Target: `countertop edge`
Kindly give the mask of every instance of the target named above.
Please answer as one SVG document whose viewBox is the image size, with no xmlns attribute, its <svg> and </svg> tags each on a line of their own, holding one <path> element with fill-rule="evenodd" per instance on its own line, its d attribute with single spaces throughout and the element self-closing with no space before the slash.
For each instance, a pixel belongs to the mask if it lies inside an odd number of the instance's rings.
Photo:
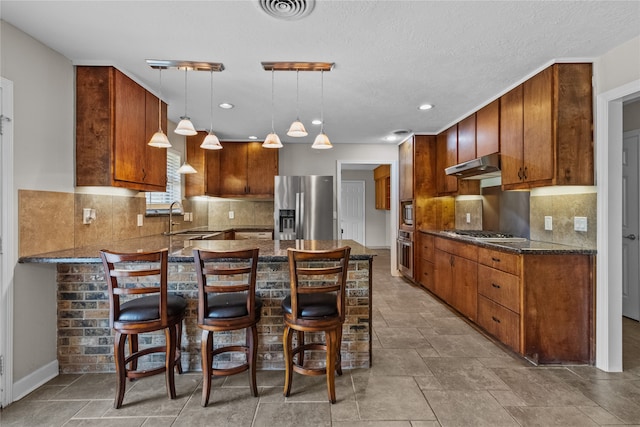
<svg viewBox="0 0 640 427">
<path fill-rule="evenodd" d="M 593 249 L 548 242 L 527 240 L 526 242 L 508 242 L 500 243 L 480 241 L 469 237 L 457 236 L 453 236 L 440 230 L 428 230 L 420 229 L 419 232 L 441 238 L 472 244 L 480 247 L 507 252 L 530 255 L 559 255 L 563 254 L 586 255 L 597 255 L 597 250 Z M 531 247 L 532 244 L 537 247 Z"/>
</svg>

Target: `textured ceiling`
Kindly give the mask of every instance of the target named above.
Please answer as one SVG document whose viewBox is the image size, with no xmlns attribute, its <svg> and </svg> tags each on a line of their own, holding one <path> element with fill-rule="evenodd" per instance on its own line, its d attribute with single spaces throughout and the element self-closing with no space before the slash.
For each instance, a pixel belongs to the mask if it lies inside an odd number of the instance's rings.
<svg viewBox="0 0 640 427">
<path fill-rule="evenodd" d="M 266 14 L 256 1 L 1 1 L 0 17 L 70 59 L 75 64 L 113 64 L 158 95 L 158 72 L 147 66 L 145 59 L 164 59 L 223 62 L 226 70 L 214 75 L 214 103 L 228 102 L 236 105 L 233 110 L 214 109 L 214 130 L 221 140 L 245 140 L 252 134 L 262 140 L 271 129 L 271 74 L 261 68 L 261 61 L 317 61 L 336 62 L 333 70 L 324 74 L 325 131 L 333 143 L 384 143 L 384 137 L 399 129 L 409 129 L 417 133 L 437 133 L 494 98 L 553 60 L 587 60 L 597 58 L 612 48 L 640 34 L 640 2 L 594 1 L 317 1 L 311 14 L 299 20 L 280 20 Z M 299 114 L 310 135 L 300 139 L 286 136 L 286 130 L 296 115 L 296 72 L 275 72 L 275 128 L 284 143 L 311 142 L 320 129 L 310 121 L 320 116 L 320 72 L 299 72 Z M 198 130 L 210 128 L 210 74 L 206 72 L 188 73 L 188 112 Z M 184 72 L 169 69 L 163 73 L 163 99 L 169 103 L 169 118 L 176 123 L 184 112 Z M 422 102 L 436 105 L 430 112 L 416 109 Z"/>
</svg>

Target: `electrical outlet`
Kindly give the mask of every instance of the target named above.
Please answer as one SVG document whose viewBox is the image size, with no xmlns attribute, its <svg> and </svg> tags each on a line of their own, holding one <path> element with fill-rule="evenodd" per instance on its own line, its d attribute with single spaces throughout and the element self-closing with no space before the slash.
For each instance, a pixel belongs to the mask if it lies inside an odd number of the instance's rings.
<svg viewBox="0 0 640 427">
<path fill-rule="evenodd" d="M 552 220 L 552 216 L 545 216 L 544 219 L 544 229 L 547 230 L 551 230 L 553 229 Z"/>
<path fill-rule="evenodd" d="M 228 214 L 229 219 L 234 219 L 234 211 L 229 211 Z"/>
<path fill-rule="evenodd" d="M 587 217 L 574 217 L 574 231 L 579 231 L 586 232 L 587 230 Z"/>
<path fill-rule="evenodd" d="M 466 222 L 467 224 L 471 223 L 471 215 L 470 213 L 466 213 Z"/>
<path fill-rule="evenodd" d="M 139 227 L 143 226 L 143 214 L 138 214 L 137 217 L 137 226 Z"/>
</svg>

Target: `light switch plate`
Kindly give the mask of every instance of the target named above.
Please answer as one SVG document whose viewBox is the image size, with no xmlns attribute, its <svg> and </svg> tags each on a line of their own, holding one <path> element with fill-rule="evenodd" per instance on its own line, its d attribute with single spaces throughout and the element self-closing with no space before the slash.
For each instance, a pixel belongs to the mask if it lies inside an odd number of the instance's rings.
<svg viewBox="0 0 640 427">
<path fill-rule="evenodd" d="M 552 216 L 545 216 L 544 219 L 544 229 L 547 230 L 551 230 L 553 229 L 552 220 Z"/>
<path fill-rule="evenodd" d="M 470 213 L 466 213 L 466 223 L 471 223 L 471 215 Z"/>
<path fill-rule="evenodd" d="M 579 231 L 586 232 L 587 230 L 587 224 L 588 222 L 587 217 L 574 217 L 574 231 Z"/>
<path fill-rule="evenodd" d="M 228 214 L 229 219 L 234 219 L 234 211 L 229 211 Z"/>
<path fill-rule="evenodd" d="M 139 227 L 143 226 L 143 214 L 137 214 L 137 226 Z"/>
</svg>

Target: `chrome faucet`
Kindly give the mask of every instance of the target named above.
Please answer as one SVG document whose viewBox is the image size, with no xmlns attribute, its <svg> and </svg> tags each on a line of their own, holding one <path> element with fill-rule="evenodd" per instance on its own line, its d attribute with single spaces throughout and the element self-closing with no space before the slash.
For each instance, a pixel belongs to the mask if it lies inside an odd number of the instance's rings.
<svg viewBox="0 0 640 427">
<path fill-rule="evenodd" d="M 169 235 L 173 234 L 173 227 L 174 225 L 178 225 L 180 223 L 173 223 L 173 209 L 175 205 L 179 206 L 180 212 L 183 213 L 183 207 L 180 201 L 175 201 L 171 203 L 169 210 L 169 224 L 168 233 L 165 233 Z"/>
</svg>

